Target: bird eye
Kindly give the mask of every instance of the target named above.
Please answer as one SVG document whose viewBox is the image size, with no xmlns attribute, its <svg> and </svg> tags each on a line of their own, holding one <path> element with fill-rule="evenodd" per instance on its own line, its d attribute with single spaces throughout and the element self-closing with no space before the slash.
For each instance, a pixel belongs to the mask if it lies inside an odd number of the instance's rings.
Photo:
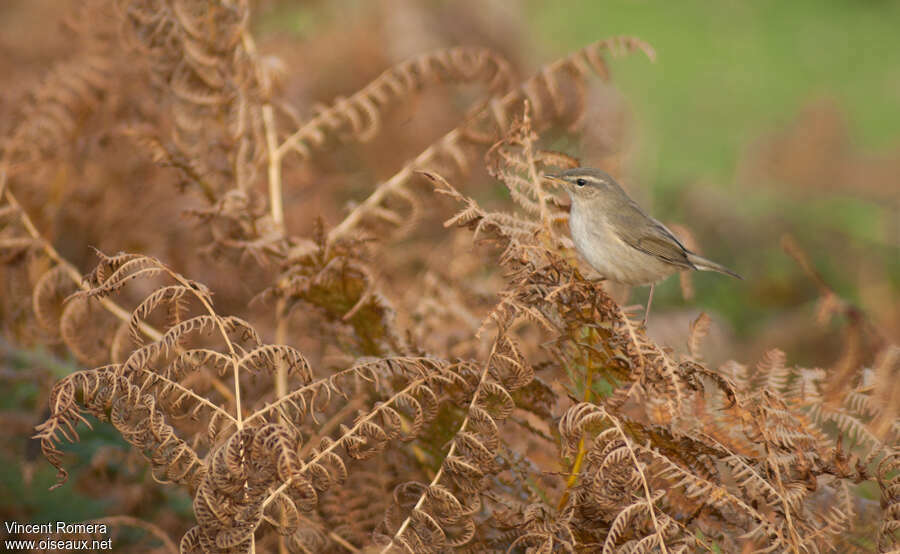
<svg viewBox="0 0 900 554">
<path fill-rule="evenodd" d="M 582 187 L 586 185 L 587 183 L 585 179 L 583 178 L 578 178 L 576 181 L 576 185 L 580 187 Z"/>
</svg>

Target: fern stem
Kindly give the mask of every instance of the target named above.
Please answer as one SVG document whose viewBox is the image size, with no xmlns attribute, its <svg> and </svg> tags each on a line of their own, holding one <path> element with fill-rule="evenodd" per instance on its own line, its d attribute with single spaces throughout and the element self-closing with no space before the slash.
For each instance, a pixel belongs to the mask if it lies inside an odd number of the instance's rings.
<svg viewBox="0 0 900 554">
<path fill-rule="evenodd" d="M 283 297 L 277 301 L 276 312 L 276 326 L 275 343 L 281 345 L 286 344 L 288 327 L 288 319 L 286 311 L 287 299 Z M 275 384 L 276 396 L 279 400 L 287 395 L 287 373 L 288 369 L 287 365 L 283 363 L 279 363 L 276 368 Z"/>
<path fill-rule="evenodd" d="M 335 533 L 331 531 L 328 533 L 328 537 L 333 541 L 347 550 L 354 553 L 362 552 L 346 540 Z"/>
<path fill-rule="evenodd" d="M 267 101 L 261 104 L 261 115 L 265 133 L 265 137 L 268 156 L 268 183 L 271 217 L 279 233 L 284 234 L 284 218 L 282 184 L 282 171 L 281 162 L 283 154 L 279 148 L 273 108 L 271 102 Z M 264 85 L 270 80 L 262 72 L 254 39 L 248 30 L 244 29 L 241 34 L 241 41 L 246 52 L 253 59 L 257 74 L 257 83 L 264 88 L 264 93 L 268 101 L 269 92 Z"/>
<path fill-rule="evenodd" d="M 283 200 L 281 170 L 281 156 L 278 152 L 274 118 L 274 111 L 270 103 L 262 106 L 262 113 L 265 130 L 267 147 L 269 155 L 268 170 L 270 205 L 271 216 L 277 229 L 281 234 L 285 234 Z"/>
</svg>

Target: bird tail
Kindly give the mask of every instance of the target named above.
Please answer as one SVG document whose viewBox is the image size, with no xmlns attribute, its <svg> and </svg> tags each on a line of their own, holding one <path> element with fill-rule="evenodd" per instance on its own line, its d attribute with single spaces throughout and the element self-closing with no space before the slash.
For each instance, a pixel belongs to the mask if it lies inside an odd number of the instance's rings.
<svg viewBox="0 0 900 554">
<path fill-rule="evenodd" d="M 689 252 L 688 257 L 689 262 L 694 265 L 697 270 L 706 271 L 713 271 L 721 273 L 743 280 L 741 276 L 735 272 L 721 265 L 696 254 L 690 253 Z"/>
</svg>

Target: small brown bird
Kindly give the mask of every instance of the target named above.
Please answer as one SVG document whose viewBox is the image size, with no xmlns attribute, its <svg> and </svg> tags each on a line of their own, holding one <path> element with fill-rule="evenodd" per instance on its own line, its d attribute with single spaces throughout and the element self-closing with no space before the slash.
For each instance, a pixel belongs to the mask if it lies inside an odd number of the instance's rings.
<svg viewBox="0 0 900 554">
<path fill-rule="evenodd" d="M 572 200 L 569 222 L 572 238 L 578 251 L 602 277 L 611 281 L 633 286 L 650 285 L 650 291 L 644 317 L 645 325 L 652 301 L 655 284 L 676 272 L 687 269 L 718 272 L 742 279 L 738 274 L 721 265 L 689 251 L 667 227 L 647 214 L 632 200 L 612 177 L 599 169 L 582 167 L 567 170 L 547 178 L 564 186 Z"/>
</svg>

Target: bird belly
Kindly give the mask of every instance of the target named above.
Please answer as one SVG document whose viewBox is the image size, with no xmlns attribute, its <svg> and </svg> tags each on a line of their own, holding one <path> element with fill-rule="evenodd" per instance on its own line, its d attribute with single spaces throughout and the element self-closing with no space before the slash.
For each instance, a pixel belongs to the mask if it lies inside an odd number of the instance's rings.
<svg viewBox="0 0 900 554">
<path fill-rule="evenodd" d="M 570 231 L 577 250 L 600 275 L 611 281 L 633 286 L 654 284 L 674 273 L 675 267 L 656 257 L 634 248 L 618 237 L 605 220 L 598 218 L 589 225 L 581 215 L 573 211 L 570 215 Z"/>
</svg>

